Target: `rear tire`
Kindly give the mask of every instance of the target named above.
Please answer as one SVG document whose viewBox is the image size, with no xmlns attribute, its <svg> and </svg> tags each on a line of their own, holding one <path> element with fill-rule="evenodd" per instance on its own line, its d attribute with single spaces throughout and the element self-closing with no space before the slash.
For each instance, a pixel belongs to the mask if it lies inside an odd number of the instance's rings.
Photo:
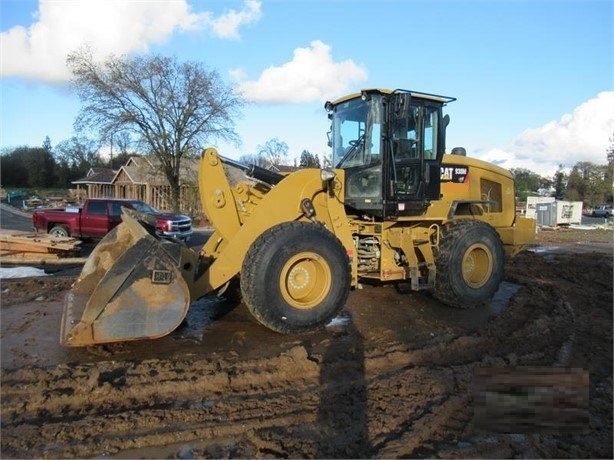
<svg viewBox="0 0 614 460">
<path fill-rule="evenodd" d="M 70 236 L 68 230 L 65 226 L 61 225 L 55 225 L 50 229 L 48 233 L 53 236 L 58 237 L 68 237 Z"/>
<path fill-rule="evenodd" d="M 434 295 L 437 299 L 450 306 L 460 308 L 474 308 L 489 301 L 498 289 L 504 274 L 504 253 L 502 243 L 496 231 L 489 225 L 483 222 L 468 220 L 460 220 L 447 224 L 444 229 L 441 242 L 436 257 L 436 267 L 437 271 Z"/>
<path fill-rule="evenodd" d="M 252 314 L 260 323 L 273 330 L 282 333 L 299 333 L 315 330 L 324 326 L 338 314 L 345 304 L 350 290 L 351 274 L 348 256 L 341 242 L 329 231 L 320 225 L 303 222 L 287 222 L 275 226 L 260 235 L 250 248 L 244 260 L 241 275 L 241 289 L 244 302 Z"/>
</svg>

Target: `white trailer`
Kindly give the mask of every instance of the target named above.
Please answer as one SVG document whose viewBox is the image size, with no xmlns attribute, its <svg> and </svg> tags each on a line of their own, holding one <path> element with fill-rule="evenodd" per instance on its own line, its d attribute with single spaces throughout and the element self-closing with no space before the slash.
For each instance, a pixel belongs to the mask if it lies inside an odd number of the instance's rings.
<svg viewBox="0 0 614 460">
<path fill-rule="evenodd" d="M 536 219 L 538 225 L 545 226 L 551 226 L 577 224 L 581 224 L 583 204 L 581 201 L 567 201 L 557 200 L 553 197 L 540 197 L 535 196 L 531 197 L 527 197 L 526 210 L 526 217 Z"/>
</svg>

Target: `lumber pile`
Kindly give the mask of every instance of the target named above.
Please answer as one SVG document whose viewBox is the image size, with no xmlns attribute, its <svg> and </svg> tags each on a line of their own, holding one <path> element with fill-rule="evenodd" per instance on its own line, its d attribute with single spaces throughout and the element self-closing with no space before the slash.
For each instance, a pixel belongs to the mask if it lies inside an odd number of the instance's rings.
<svg viewBox="0 0 614 460">
<path fill-rule="evenodd" d="M 55 260 L 78 257 L 81 249 L 81 241 L 75 238 L 67 237 L 59 237 L 45 234 L 29 233 L 22 233 L 18 234 L 0 234 L 0 259 L 23 259 L 25 262 L 31 260 Z"/>
</svg>

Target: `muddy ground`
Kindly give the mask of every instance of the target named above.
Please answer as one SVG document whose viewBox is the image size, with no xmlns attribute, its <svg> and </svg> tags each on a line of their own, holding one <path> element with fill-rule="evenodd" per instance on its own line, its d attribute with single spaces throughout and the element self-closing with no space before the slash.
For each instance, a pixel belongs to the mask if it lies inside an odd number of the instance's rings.
<svg viewBox="0 0 614 460">
<path fill-rule="evenodd" d="M 539 233 L 538 244 L 506 263 L 506 281 L 491 306 L 473 311 L 453 310 L 422 294 L 396 292 L 395 287 L 367 286 L 352 292 L 346 308 L 324 331 L 285 337 L 257 325 L 242 305 L 233 305 L 216 298 L 195 302 L 183 327 L 163 339 L 77 349 L 62 348 L 58 344 L 62 299 L 74 278 L 69 276 L 2 281 L 1 328 L 2 358 L 1 383 L 1 458 L 64 458 L 68 457 L 127 458 L 365 458 L 613 458 L 612 433 L 613 268 L 612 231 L 557 231 Z M 590 397 L 556 410 L 546 430 L 537 415 L 504 429 L 491 411 L 507 404 L 484 405 L 476 376 L 481 372 L 504 372 L 508 370 L 555 370 L 565 392 L 574 390 L 564 384 L 580 374 Z M 580 416 L 570 423 L 566 411 Z M 569 402 L 569 393 L 559 397 Z"/>
</svg>

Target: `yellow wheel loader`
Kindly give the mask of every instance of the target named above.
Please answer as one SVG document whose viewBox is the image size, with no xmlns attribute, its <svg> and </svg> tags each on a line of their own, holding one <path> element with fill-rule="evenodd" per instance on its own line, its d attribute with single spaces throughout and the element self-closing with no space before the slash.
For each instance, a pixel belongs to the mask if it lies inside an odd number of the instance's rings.
<svg viewBox="0 0 614 460">
<path fill-rule="evenodd" d="M 405 283 L 415 290 L 425 290 L 452 307 L 473 308 L 490 300 L 503 278 L 504 258 L 518 252 L 535 237 L 535 220 L 515 216 L 514 179 L 506 169 L 466 156 L 462 147 L 445 154 L 445 130 L 450 118 L 441 111 L 454 98 L 405 90 L 368 89 L 325 104 L 331 124 L 329 140 L 334 168 L 306 169 L 283 175 L 251 165 L 243 165 L 218 155 L 215 149 L 204 150 L 200 163 L 199 188 L 203 209 L 215 230 L 198 254 L 179 242 L 161 239 L 146 217 L 133 212 L 123 214 L 123 222 L 98 244 L 66 298 L 60 342 L 73 346 L 162 337 L 177 328 L 185 317 L 192 300 L 239 285 L 242 300 L 258 322 L 280 333 L 298 333 L 322 328 L 342 310 L 351 289 L 361 283 Z"/>
</svg>

